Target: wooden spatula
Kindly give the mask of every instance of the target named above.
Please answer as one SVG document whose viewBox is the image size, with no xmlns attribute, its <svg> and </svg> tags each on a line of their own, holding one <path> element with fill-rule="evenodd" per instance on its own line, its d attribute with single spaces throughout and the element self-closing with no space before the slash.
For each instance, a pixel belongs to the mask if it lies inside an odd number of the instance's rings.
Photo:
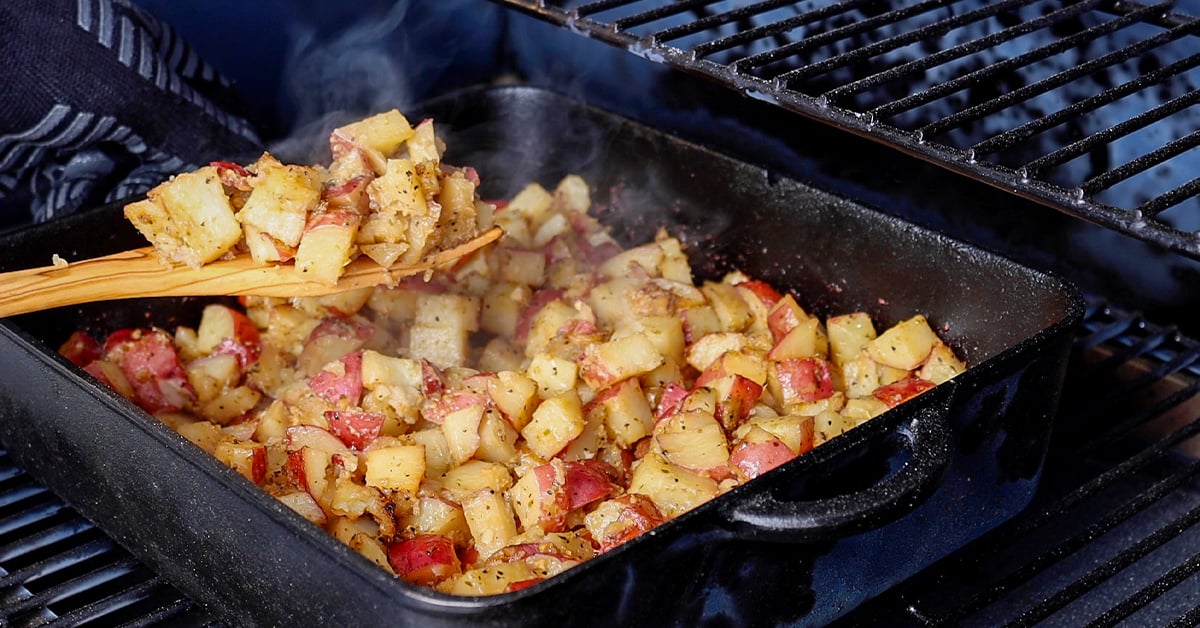
<svg viewBox="0 0 1200 628">
<path fill-rule="evenodd" d="M 163 296 L 261 296 L 290 297 L 327 295 L 352 289 L 391 283 L 401 278 L 448 267 L 461 258 L 498 239 L 504 233 L 497 226 L 463 245 L 442 251 L 416 264 L 382 267 L 367 257 L 360 257 L 349 264 L 335 285 L 313 282 L 300 275 L 292 264 L 268 266 L 255 262 L 246 254 L 209 263 L 199 268 L 164 263 L 151 246 L 71 263 L 65 266 L 50 266 L 0 273 L 0 318 L 62 306 L 114 299 Z"/>
</svg>

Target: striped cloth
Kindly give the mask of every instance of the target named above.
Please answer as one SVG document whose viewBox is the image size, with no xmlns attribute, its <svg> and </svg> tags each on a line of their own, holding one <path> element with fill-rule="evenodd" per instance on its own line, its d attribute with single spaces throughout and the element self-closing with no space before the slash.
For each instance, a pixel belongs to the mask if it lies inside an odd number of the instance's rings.
<svg viewBox="0 0 1200 628">
<path fill-rule="evenodd" d="M 235 90 L 164 24 L 126 0 L 6 0 L 0 3 L 0 94 L 0 227 L 38 222 L 141 193 L 172 174 L 215 159 L 246 159 L 261 149 L 261 141 L 243 115 Z"/>
</svg>

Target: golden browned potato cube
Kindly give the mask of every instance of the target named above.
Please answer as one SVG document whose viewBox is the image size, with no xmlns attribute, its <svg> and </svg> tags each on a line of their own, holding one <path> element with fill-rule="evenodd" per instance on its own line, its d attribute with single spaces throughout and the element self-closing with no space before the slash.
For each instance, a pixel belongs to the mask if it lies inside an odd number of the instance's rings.
<svg viewBox="0 0 1200 628">
<path fill-rule="evenodd" d="M 242 231 L 215 168 L 206 166 L 193 172 L 180 174 L 150 191 L 146 200 L 126 205 L 124 212 L 126 217 L 158 251 L 165 259 L 195 267 L 217 259 L 226 253 L 242 239 Z"/>
</svg>

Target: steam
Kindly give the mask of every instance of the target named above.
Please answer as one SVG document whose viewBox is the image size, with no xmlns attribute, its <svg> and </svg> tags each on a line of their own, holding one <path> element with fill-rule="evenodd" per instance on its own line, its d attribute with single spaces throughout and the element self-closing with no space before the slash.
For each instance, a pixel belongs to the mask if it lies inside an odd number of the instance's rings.
<svg viewBox="0 0 1200 628">
<path fill-rule="evenodd" d="M 294 124 L 287 137 L 271 147 L 274 152 L 299 162 L 316 163 L 328 160 L 327 137 L 333 128 L 378 112 L 394 108 L 407 111 L 421 90 L 414 88 L 414 82 L 445 69 L 455 47 L 452 37 L 433 43 L 428 35 L 418 40 L 423 31 L 439 33 L 446 29 L 438 20 L 449 20 L 445 11 L 421 11 L 406 0 L 401 0 L 378 10 L 366 10 L 344 29 L 330 33 L 321 31 L 317 23 L 295 25 L 284 67 L 282 88 L 294 109 Z"/>
</svg>

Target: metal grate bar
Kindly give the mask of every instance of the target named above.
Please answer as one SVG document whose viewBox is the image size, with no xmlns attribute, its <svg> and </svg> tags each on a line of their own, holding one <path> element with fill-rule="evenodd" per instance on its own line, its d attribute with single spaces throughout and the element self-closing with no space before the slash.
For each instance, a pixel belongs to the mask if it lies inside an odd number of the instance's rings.
<svg viewBox="0 0 1200 628">
<path fill-rule="evenodd" d="M 1129 432 L 1137 427 L 1145 424 L 1155 417 L 1160 416 L 1170 409 L 1178 407 L 1200 394 L 1200 379 L 1150 406 L 1139 410 L 1123 421 L 1100 433 L 1090 442 L 1080 446 L 1078 453 L 1082 454 L 1099 449 L 1112 443 L 1122 437 L 1127 436 Z M 1178 438 L 1172 446 L 1188 438 Z"/>
<path fill-rule="evenodd" d="M 0 578 L 0 588 L 7 587 L 34 580 L 39 577 L 66 569 L 85 561 L 113 551 L 115 547 L 114 543 L 105 537 L 100 537 L 57 553 L 20 569 L 14 570 Z"/>
<path fill-rule="evenodd" d="M 156 579 L 146 579 L 125 588 L 119 592 L 73 610 L 60 616 L 58 622 L 65 626 L 76 625 L 88 620 L 95 621 L 116 613 L 127 607 L 142 603 L 155 594 L 157 590 L 161 589 L 164 585 Z M 179 608 L 180 612 L 187 609 Z M 174 608 L 179 604 L 172 604 Z"/>
<path fill-rule="evenodd" d="M 579 16 L 584 16 L 593 14 L 619 7 L 623 5 L 631 4 L 637 2 L 637 0 L 596 0 L 596 1 L 584 4 L 572 11 Z"/>
<path fill-rule="evenodd" d="M 1089 180 L 1079 187 L 1086 193 L 1093 194 L 1100 190 L 1105 189 L 1188 151 L 1200 145 L 1200 130 L 1194 131 L 1183 137 L 1114 169 L 1103 173 Z"/>
<path fill-rule="evenodd" d="M 45 589 L 36 593 L 31 597 L 7 605 L 4 610 L 11 616 L 22 614 L 40 608 L 50 608 L 56 603 L 98 587 L 142 568 L 138 562 L 128 557 L 107 564 L 96 570 Z"/>
<path fill-rule="evenodd" d="M 1070 18 L 1077 17 L 1106 0 L 1089 0 L 1089 1 L 1054 11 L 1036 19 L 993 33 L 967 43 L 938 51 L 932 54 L 903 64 L 825 92 L 824 95 L 829 102 L 835 102 L 848 95 L 887 83 L 907 75 L 913 75 L 952 60 L 962 58 Z"/>
<path fill-rule="evenodd" d="M 91 523 L 82 519 L 73 519 L 42 530 L 0 547 L 0 563 L 14 560 L 26 554 L 49 546 L 67 536 L 77 535 L 93 528 Z"/>
<path fill-rule="evenodd" d="M 840 27 L 761 53 L 739 59 L 733 63 L 734 70 L 742 72 L 772 63 L 810 49 L 885 25 L 942 8 L 945 3 L 940 0 L 927 0 L 922 2 Z"/>
<path fill-rule="evenodd" d="M 1199 194 L 1200 194 L 1200 178 L 1192 180 L 1185 184 L 1160 195 L 1145 203 L 1138 208 L 1142 215 L 1151 217 L 1156 216 L 1167 209 Z"/>
<path fill-rule="evenodd" d="M 1175 587 L 1200 571 L 1200 554 L 1194 554 L 1185 561 L 1175 566 L 1152 583 L 1140 589 L 1132 595 L 1094 619 L 1088 624 L 1088 628 L 1101 628 L 1115 625 L 1161 596 L 1164 591 Z"/>
<path fill-rule="evenodd" d="M 1200 474 L 1200 459 L 1152 485 L 1149 489 L 1097 521 L 1082 531 L 1072 535 L 1053 548 L 1040 554 L 1012 572 L 1001 578 L 991 587 L 966 599 L 946 617 L 939 619 L 953 623 L 999 599 L 1005 594 L 1028 582 L 1031 578 L 1073 554 L 1096 538 L 1112 530 L 1125 521 L 1152 506 Z"/>
<path fill-rule="evenodd" d="M 1067 162 L 1088 152 L 1098 145 L 1107 144 L 1167 118 L 1172 115 L 1185 110 L 1200 101 L 1200 90 L 1189 92 L 1151 109 L 1139 115 L 1080 139 L 1062 148 L 1029 162 L 1026 166 L 1028 173 L 1038 173 L 1049 167 Z"/>
<path fill-rule="evenodd" d="M 1200 605 L 1193 608 L 1167 626 L 1167 628 L 1195 628 L 1195 626 L 1200 625 Z"/>
<path fill-rule="evenodd" d="M 767 0 L 740 7 L 721 13 L 705 16 L 687 23 L 657 31 L 651 35 L 656 42 L 666 42 L 738 21 L 748 19 L 758 14 L 792 4 L 794 0 Z M 716 41 L 723 42 L 727 39 L 736 40 L 724 47 L 732 47 L 759 37 L 751 33 L 758 29 L 750 28 L 739 32 L 733 36 Z M 810 22 L 812 12 L 768 25 L 771 30 L 786 28 L 784 24 L 796 18 L 798 25 Z M 724 48 L 711 48 L 715 42 L 707 42 L 694 50 L 698 54 L 701 48 L 708 47 L 709 53 Z M 853 4 L 861 4 L 870 0 L 853 0 Z"/>
<path fill-rule="evenodd" d="M 618 19 L 613 22 L 616 27 L 622 29 L 628 29 L 692 10 L 705 5 L 711 4 L 713 0 L 678 0 L 672 4 L 662 6 L 636 14 Z"/>
<path fill-rule="evenodd" d="M 1124 62 L 1135 56 L 1195 32 L 1195 25 L 1185 25 L 1137 42 L 1125 48 L 1111 52 L 1041 80 L 1019 88 L 990 101 L 974 106 L 931 123 L 921 129 L 922 136 L 927 139 L 976 119 L 998 112 L 1065 85 L 1105 67 Z"/>
<path fill-rule="evenodd" d="M 1032 625 L 1044 619 L 1139 560 L 1150 552 L 1182 534 L 1185 530 L 1200 522 L 1200 507 L 1192 509 L 1166 526 L 1139 540 L 1118 553 L 1115 557 L 1091 570 L 1062 589 L 1023 613 L 1008 625 Z"/>
<path fill-rule="evenodd" d="M 972 148 L 981 153 L 995 152 L 1011 146 L 1040 132 L 1081 116 L 1100 107 L 1184 73 L 1200 65 L 1200 53 L 1181 60 L 1081 101 L 1068 108 L 1062 109 L 977 144 Z"/>
<path fill-rule="evenodd" d="M 1070 36 L 1063 38 L 1017 56 L 1011 57 L 946 81 L 924 90 L 881 105 L 871 110 L 876 117 L 893 115 L 920 106 L 988 80 L 996 76 L 1015 69 L 1028 66 L 1126 27 L 1168 7 L 1173 3 L 1168 1 L 1122 15 Z"/>
<path fill-rule="evenodd" d="M 785 85 L 789 85 L 801 79 L 849 65 L 857 61 L 874 56 L 925 40 L 937 35 L 941 35 L 956 28 L 992 17 L 1009 9 L 1036 1 L 1037 0 L 1006 0 L 994 4 L 945 19 L 847 52 L 816 63 L 811 63 L 787 72 L 777 77 L 777 81 Z"/>
<path fill-rule="evenodd" d="M 753 41 L 780 34 L 799 27 L 833 16 L 869 3 L 874 0 L 847 0 L 847 1 L 824 7 L 782 20 L 746 29 L 712 41 L 699 44 L 692 48 L 693 53 L 699 57 L 703 57 Z M 660 41 L 666 41 L 672 38 L 667 36 L 667 31 L 662 31 Z M 723 24 L 733 20 L 723 20 Z"/>
</svg>

